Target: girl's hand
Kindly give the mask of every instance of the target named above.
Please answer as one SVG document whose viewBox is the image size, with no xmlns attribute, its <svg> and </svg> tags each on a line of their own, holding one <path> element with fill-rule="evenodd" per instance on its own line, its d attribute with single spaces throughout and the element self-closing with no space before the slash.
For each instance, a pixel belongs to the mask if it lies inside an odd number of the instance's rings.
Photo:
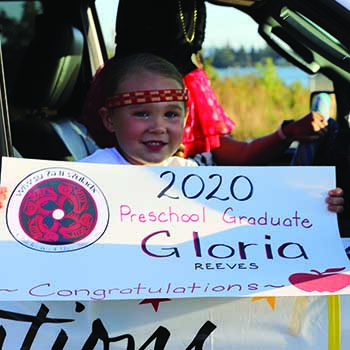
<svg viewBox="0 0 350 350">
<path fill-rule="evenodd" d="M 7 198 L 8 192 L 7 187 L 3 186 L 0 186 L 0 209 L 3 208 L 4 204 L 4 202 Z"/>
<path fill-rule="evenodd" d="M 326 201 L 328 210 L 332 212 L 339 213 L 343 213 L 344 209 L 343 203 L 344 205 L 343 190 L 340 188 L 336 188 L 329 191 L 325 201 Z"/>
</svg>

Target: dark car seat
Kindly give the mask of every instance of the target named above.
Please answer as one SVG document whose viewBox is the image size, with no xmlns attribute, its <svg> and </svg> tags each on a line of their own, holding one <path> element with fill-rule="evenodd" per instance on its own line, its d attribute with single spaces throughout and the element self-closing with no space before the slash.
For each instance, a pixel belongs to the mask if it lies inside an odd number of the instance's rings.
<svg viewBox="0 0 350 350">
<path fill-rule="evenodd" d="M 86 129 L 76 121 L 74 116 L 70 115 L 63 111 L 75 88 L 82 62 L 84 38 L 80 31 L 67 23 L 61 22 L 51 16 L 37 15 L 34 37 L 27 50 L 18 73 L 17 80 L 9 94 L 10 114 L 12 108 L 25 112 L 11 119 L 11 130 L 13 144 L 21 155 L 26 158 L 56 160 L 72 160 L 79 159 L 93 152 L 97 147 L 93 141 L 87 135 Z"/>
</svg>

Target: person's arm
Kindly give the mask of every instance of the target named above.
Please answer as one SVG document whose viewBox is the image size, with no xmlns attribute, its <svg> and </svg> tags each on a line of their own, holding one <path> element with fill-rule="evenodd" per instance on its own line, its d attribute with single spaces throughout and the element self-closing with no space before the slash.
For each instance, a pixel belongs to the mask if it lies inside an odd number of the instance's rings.
<svg viewBox="0 0 350 350">
<path fill-rule="evenodd" d="M 283 154 L 288 148 L 293 141 L 307 142 L 311 142 L 316 140 L 326 132 L 327 123 L 326 119 L 319 112 L 310 112 L 309 114 L 295 121 L 286 124 L 281 128 L 273 133 L 256 139 L 249 142 L 240 141 L 224 136 L 220 139 L 221 143 L 220 147 L 213 149 L 212 152 L 214 160 L 217 165 L 261 165 L 269 163 Z"/>
</svg>

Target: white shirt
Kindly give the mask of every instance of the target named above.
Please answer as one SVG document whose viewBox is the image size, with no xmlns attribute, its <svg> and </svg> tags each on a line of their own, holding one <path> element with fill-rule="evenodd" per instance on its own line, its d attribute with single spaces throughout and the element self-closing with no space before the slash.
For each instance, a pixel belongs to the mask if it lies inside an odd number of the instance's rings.
<svg viewBox="0 0 350 350">
<path fill-rule="evenodd" d="M 94 163 L 112 164 L 116 164 L 131 165 L 118 151 L 116 148 L 107 148 L 103 149 L 98 149 L 92 154 L 77 161 L 81 162 Z M 197 163 L 192 160 L 174 156 L 169 158 L 159 165 L 164 166 L 197 166 Z"/>
</svg>

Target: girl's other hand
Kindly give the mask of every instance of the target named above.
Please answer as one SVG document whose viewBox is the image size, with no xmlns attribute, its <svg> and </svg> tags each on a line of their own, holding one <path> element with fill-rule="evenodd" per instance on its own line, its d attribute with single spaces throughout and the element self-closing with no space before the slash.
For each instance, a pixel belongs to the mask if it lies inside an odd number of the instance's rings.
<svg viewBox="0 0 350 350">
<path fill-rule="evenodd" d="M 344 200 L 343 196 L 344 194 L 342 189 L 340 188 L 336 188 L 329 191 L 328 190 L 328 195 L 326 198 L 327 207 L 329 211 L 337 213 L 342 213 L 344 210 Z"/>
</svg>

